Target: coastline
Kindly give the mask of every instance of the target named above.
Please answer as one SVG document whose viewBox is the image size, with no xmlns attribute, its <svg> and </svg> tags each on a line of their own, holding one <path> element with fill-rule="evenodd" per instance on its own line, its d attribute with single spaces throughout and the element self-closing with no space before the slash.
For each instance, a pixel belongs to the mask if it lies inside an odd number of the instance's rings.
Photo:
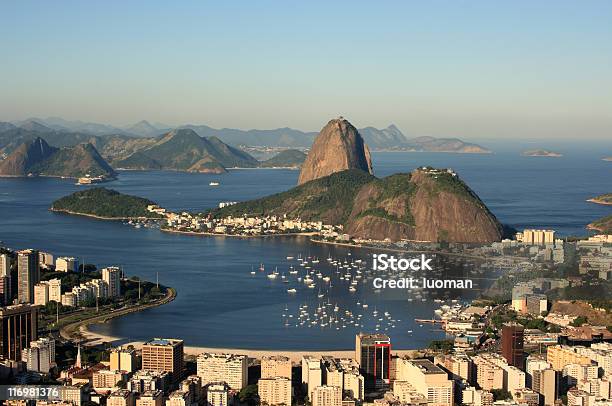
<svg viewBox="0 0 612 406">
<path fill-rule="evenodd" d="M 193 236 L 222 237 L 245 238 L 259 238 L 278 237 L 301 236 L 311 236 L 316 235 L 316 232 L 302 233 L 290 233 L 276 234 L 254 235 L 249 235 L 227 234 L 219 233 L 201 232 L 187 231 L 175 230 L 160 228 L 160 231 L 169 233 L 189 235 Z"/>
<path fill-rule="evenodd" d="M 51 208 L 47 209 L 52 212 L 72 215 L 92 218 L 100 220 L 114 221 L 131 220 L 163 220 L 159 217 L 105 217 L 92 214 L 83 213 L 75 212 L 68 210 Z"/>
<path fill-rule="evenodd" d="M 316 350 L 310 351 L 274 349 L 265 350 L 255 349 L 227 348 L 208 347 L 196 346 L 184 346 L 184 355 L 196 356 L 202 353 L 219 353 L 247 355 L 250 358 L 261 358 L 265 356 L 279 355 L 283 355 L 289 358 L 293 363 L 299 363 L 303 356 L 312 356 L 317 357 L 325 355 L 332 356 L 336 358 L 353 358 L 355 354 L 355 349 L 337 350 Z M 392 349 L 392 353 L 399 355 L 412 355 L 424 352 L 420 350 Z M 137 349 L 141 349 L 143 342 L 139 341 L 126 343 L 126 345 L 132 345 Z"/>
<path fill-rule="evenodd" d="M 116 311 L 95 316 L 74 322 L 61 327 L 59 331 L 61 337 L 70 341 L 75 341 L 80 339 L 84 340 L 83 345 L 88 346 L 96 346 L 105 343 L 110 343 L 121 340 L 123 338 L 92 332 L 88 327 L 93 324 L 105 323 L 112 319 L 124 316 L 131 313 L 136 312 L 163 305 L 172 302 L 178 294 L 174 288 L 168 287 L 167 292 L 165 296 L 153 302 L 121 309 Z"/>
<path fill-rule="evenodd" d="M 585 201 L 589 202 L 602 205 L 612 205 L 612 202 L 608 202 L 601 200 L 596 199 L 598 198 L 590 198 L 592 199 L 588 199 Z"/>
</svg>

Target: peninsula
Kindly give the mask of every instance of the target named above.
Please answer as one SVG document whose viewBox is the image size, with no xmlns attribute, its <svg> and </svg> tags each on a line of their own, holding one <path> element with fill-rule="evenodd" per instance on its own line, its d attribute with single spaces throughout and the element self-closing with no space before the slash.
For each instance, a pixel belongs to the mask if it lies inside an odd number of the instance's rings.
<svg viewBox="0 0 612 406">
<path fill-rule="evenodd" d="M 605 234 L 612 234 L 612 215 L 611 215 L 604 217 L 597 220 L 587 225 L 587 229 L 594 230 L 601 232 Z"/>
<path fill-rule="evenodd" d="M 53 202 L 50 208 L 51 211 L 93 217 L 101 219 L 116 220 L 143 219 L 156 219 L 163 218 L 161 214 L 149 211 L 147 208 L 151 206 L 156 206 L 155 202 L 139 197 L 123 194 L 113 190 L 101 187 L 97 187 L 77 192 L 59 199 Z"/>
<path fill-rule="evenodd" d="M 589 199 L 586 201 L 590 202 L 603 205 L 612 205 L 612 193 L 606 193 L 608 194 L 603 194 Z"/>
</svg>

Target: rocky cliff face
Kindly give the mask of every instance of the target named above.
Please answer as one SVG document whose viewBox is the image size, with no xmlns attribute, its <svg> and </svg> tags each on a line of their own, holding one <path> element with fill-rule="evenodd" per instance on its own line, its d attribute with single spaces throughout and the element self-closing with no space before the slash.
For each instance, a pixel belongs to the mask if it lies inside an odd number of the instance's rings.
<svg viewBox="0 0 612 406">
<path fill-rule="evenodd" d="M 50 146 L 49 146 L 45 140 L 39 137 L 29 142 L 25 143 L 20 146 L 4 160 L 0 162 L 0 175 L 5 176 L 27 176 L 31 171 L 34 166 L 52 156 L 58 149 Z"/>
<path fill-rule="evenodd" d="M 26 176 L 31 175 L 54 176 L 71 177 L 75 178 L 87 175 L 96 176 L 114 176 L 115 172 L 112 168 L 100 155 L 92 144 L 80 144 L 73 147 L 57 148 L 50 146 L 43 138 L 36 138 L 20 146 L 4 160 L 0 162 L 0 176 Z"/>
<path fill-rule="evenodd" d="M 302 167 L 298 181 L 298 185 L 348 169 L 359 169 L 372 174 L 372 165 L 369 150 L 356 128 L 346 120 L 342 118 L 332 120 L 324 127 L 316 138 L 308 155 Z"/>
<path fill-rule="evenodd" d="M 351 214 L 346 225 L 348 234 L 356 237 L 383 240 L 387 238 L 394 240 L 406 239 L 422 241 L 434 241 L 487 243 L 501 240 L 503 229 L 495 217 L 473 191 L 453 173 L 445 170 L 420 169 L 408 174 L 397 174 L 362 187 L 357 194 Z"/>
</svg>

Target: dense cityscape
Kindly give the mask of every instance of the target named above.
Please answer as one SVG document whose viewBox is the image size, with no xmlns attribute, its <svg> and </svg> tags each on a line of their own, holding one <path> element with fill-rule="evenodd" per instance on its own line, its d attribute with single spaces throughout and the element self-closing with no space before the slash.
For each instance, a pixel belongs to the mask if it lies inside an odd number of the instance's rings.
<svg viewBox="0 0 612 406">
<path fill-rule="evenodd" d="M 420 322 L 440 324 L 450 339 L 432 342 L 428 348 L 409 351 L 392 347 L 392 335 L 378 332 L 357 334 L 353 356 L 346 352 L 285 353 L 281 352 L 192 353 L 180 337 L 154 339 L 110 348 L 107 343 L 89 343 L 79 332 L 65 328 L 93 317 L 159 300 L 169 292 L 165 287 L 124 275 L 120 267 L 110 266 L 99 269 L 78 259 L 30 249 L 14 251 L 4 247 L 0 256 L 2 347 L 0 377 L 6 383 L 48 385 L 57 389 L 47 400 L 38 400 L 36 404 L 132 406 L 237 405 L 288 405 L 343 406 L 369 404 L 381 405 L 539 405 L 604 406 L 612 404 L 612 333 L 610 329 L 610 309 L 597 307 L 606 302 L 589 295 L 582 300 L 564 300 L 559 291 L 569 295 L 583 287 L 609 282 L 612 271 L 612 235 L 598 235 L 575 241 L 556 239 L 554 231 L 529 229 L 516 234 L 515 239 L 478 247 L 442 246 L 437 244 L 430 248 L 460 255 L 481 255 L 508 265 L 496 288 L 502 293 L 504 277 L 513 281 L 497 299 L 483 297 L 464 304 L 436 299 L 440 306 L 434 319 Z M 35 401 L 7 400 L 8 405 L 27 405 Z"/>
</svg>

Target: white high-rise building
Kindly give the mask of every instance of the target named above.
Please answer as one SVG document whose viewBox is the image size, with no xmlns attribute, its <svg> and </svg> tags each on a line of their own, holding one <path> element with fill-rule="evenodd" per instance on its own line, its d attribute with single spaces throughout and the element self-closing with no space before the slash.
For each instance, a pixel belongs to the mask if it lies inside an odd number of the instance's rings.
<svg viewBox="0 0 612 406">
<path fill-rule="evenodd" d="M 49 302 L 49 284 L 44 282 L 39 283 L 34 286 L 34 304 L 44 306 Z"/>
<path fill-rule="evenodd" d="M 107 267 L 102 269 L 102 279 L 107 285 L 107 291 L 108 297 L 112 298 L 120 296 L 120 281 L 121 273 L 120 268 L 116 267 Z"/>
<path fill-rule="evenodd" d="M 23 350 L 22 353 L 22 361 L 27 364 L 27 370 L 47 374 L 55 365 L 55 340 L 48 338 L 41 338 L 35 341 L 30 342 L 30 347 Z"/>
<path fill-rule="evenodd" d="M 49 291 L 49 301 L 54 301 L 58 303 L 61 303 L 61 280 L 59 279 L 52 279 L 48 281 Z"/>
<path fill-rule="evenodd" d="M 77 272 L 79 267 L 78 260 L 72 257 L 57 257 L 55 263 L 56 272 Z"/>
<path fill-rule="evenodd" d="M 10 274 L 11 258 L 6 254 L 0 254 L 0 277 L 6 276 L 10 276 Z"/>
<path fill-rule="evenodd" d="M 197 358 L 197 375 L 202 378 L 202 385 L 206 385 L 210 383 L 221 382 L 226 382 L 232 390 L 240 390 L 247 385 L 248 379 L 248 357 L 245 355 L 210 353 L 202 353 Z"/>
</svg>

